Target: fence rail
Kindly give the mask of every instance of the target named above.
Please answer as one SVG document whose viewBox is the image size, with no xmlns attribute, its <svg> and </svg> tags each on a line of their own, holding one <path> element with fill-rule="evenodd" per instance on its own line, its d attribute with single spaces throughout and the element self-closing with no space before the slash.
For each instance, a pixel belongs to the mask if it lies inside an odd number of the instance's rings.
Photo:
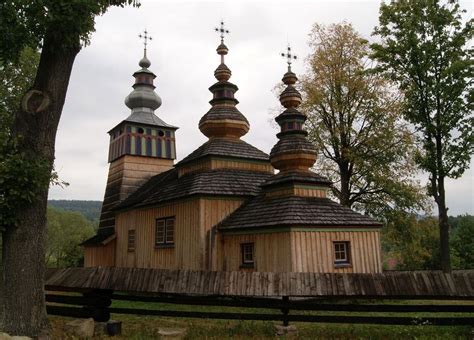
<svg viewBox="0 0 474 340">
<path fill-rule="evenodd" d="M 90 289 L 109 289 L 117 291 L 140 293 L 160 293 L 190 295 L 245 296 L 267 297 L 271 296 L 328 297 L 343 297 L 376 298 L 386 297 L 407 299 L 422 298 L 448 299 L 460 297 L 467 299 L 474 299 L 474 271 L 454 272 L 450 275 L 435 271 L 374 274 L 299 273 L 243 272 L 228 272 L 129 268 L 97 267 L 91 268 L 48 269 L 46 273 L 46 286 L 51 288 Z"/>
<path fill-rule="evenodd" d="M 282 321 L 285 326 L 290 322 L 353 323 L 414 325 L 419 324 L 442 325 L 474 325 L 474 304 L 442 303 L 438 300 L 474 300 L 474 271 L 449 274 L 434 272 L 413 272 L 381 274 L 340 274 L 208 272 L 113 268 L 78 268 L 72 269 L 49 270 L 46 275 L 46 297 L 48 314 L 77 317 L 91 317 L 98 321 L 108 321 L 111 313 L 193 318 Z M 169 304 L 250 308 L 260 310 L 242 313 L 231 311 L 216 312 L 206 311 L 186 311 L 167 309 L 122 308 L 112 304 L 113 301 L 140 301 L 155 305 Z M 455 313 L 454 317 L 435 316 L 439 313 Z M 409 304 L 398 304 L 395 299 L 411 300 Z M 432 300 L 429 304 L 419 303 L 419 299 Z M 354 313 L 370 313 L 374 315 L 361 316 Z M 403 313 L 416 313 L 416 317 L 412 315 L 403 315 Z M 393 316 L 385 313 L 402 313 Z M 75 291 L 76 295 L 66 294 Z"/>
</svg>

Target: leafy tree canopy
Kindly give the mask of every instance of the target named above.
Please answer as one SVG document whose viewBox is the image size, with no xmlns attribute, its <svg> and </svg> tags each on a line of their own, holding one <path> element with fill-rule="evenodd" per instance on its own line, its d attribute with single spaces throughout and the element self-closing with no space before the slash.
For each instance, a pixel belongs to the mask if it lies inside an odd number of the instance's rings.
<svg viewBox="0 0 474 340">
<path fill-rule="evenodd" d="M 457 0 L 393 0 L 389 3 L 382 3 L 380 10 L 379 25 L 373 32 L 381 38 L 380 43 L 372 44 L 373 56 L 378 62 L 377 69 L 395 81 L 404 94 L 402 110 L 405 117 L 416 127 L 418 139 L 422 147 L 417 151 L 415 160 L 420 168 L 429 174 L 428 193 L 433 197 L 438 209 L 440 237 L 441 267 L 445 273 L 451 270 L 450 258 L 448 208 L 446 204 L 445 187 L 445 178 L 459 178 L 469 166 L 471 156 L 474 151 L 474 76 L 474 52 L 472 45 L 474 19 L 463 22 L 461 9 Z"/>
<path fill-rule="evenodd" d="M 379 62 L 379 70 L 385 72 L 400 85 L 406 97 L 403 107 L 404 114 L 418 129 L 424 152 L 419 152 L 417 160 L 422 169 L 432 174 L 455 178 L 459 178 L 469 165 L 471 155 L 474 150 L 474 117 L 472 113 L 474 106 L 474 70 L 473 49 L 468 47 L 468 43 L 473 37 L 473 18 L 464 24 L 461 16 L 462 12 L 457 1 L 421 0 L 413 1 L 403 0 L 381 5 L 380 23 L 374 33 L 382 38 L 382 43 L 372 45 L 374 56 Z M 436 148 L 437 138 L 441 140 L 443 146 L 441 163 L 438 159 Z"/>
<path fill-rule="evenodd" d="M 41 47 L 46 34 L 53 36 L 57 35 L 61 37 L 62 43 L 58 48 L 69 48 L 81 42 L 87 44 L 94 29 L 95 17 L 104 13 L 111 6 L 123 6 L 128 4 L 139 5 L 139 0 L 99 0 L 95 1 L 87 0 L 15 0 L 13 1 L 5 1 L 0 4 L 1 19 L 0 30 L 2 37 L 0 41 L 0 60 L 9 61 L 16 61 L 26 46 L 35 49 Z"/>
<path fill-rule="evenodd" d="M 83 249 L 80 243 L 86 239 L 94 235 L 95 231 L 94 225 L 85 218 L 81 213 L 62 210 L 63 209 L 48 208 L 47 215 L 48 234 L 47 239 L 46 262 L 49 267 L 76 267 L 83 264 Z"/>
<path fill-rule="evenodd" d="M 335 183 L 334 194 L 342 204 L 377 215 L 393 208 L 410 210 L 423 207 L 424 200 L 419 187 L 412 177 L 414 170 L 414 162 L 412 156 L 416 150 L 411 131 L 401 117 L 401 96 L 392 83 L 382 76 L 371 72 L 372 62 L 368 57 L 370 53 L 368 42 L 347 23 L 325 26 L 317 24 L 312 28 L 310 45 L 313 51 L 309 58 L 309 68 L 302 82 L 302 90 L 304 97 L 302 108 L 308 116 L 309 137 L 321 152 L 316 165 L 317 170 L 325 174 Z"/>
</svg>

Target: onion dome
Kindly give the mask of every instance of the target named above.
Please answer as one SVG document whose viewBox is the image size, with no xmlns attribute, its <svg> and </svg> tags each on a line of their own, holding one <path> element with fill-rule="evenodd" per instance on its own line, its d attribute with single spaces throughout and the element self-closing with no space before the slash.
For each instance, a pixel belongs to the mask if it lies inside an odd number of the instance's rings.
<svg viewBox="0 0 474 340">
<path fill-rule="evenodd" d="M 306 120 L 306 115 L 298 111 L 297 107 L 301 104 L 302 98 L 300 93 L 294 86 L 297 81 L 297 77 L 291 70 L 291 63 L 289 60 L 288 72 L 284 74 L 282 81 L 287 86 L 280 95 L 280 102 L 285 109 L 280 115 L 275 118 L 281 129 L 277 136 L 279 140 L 271 151 L 270 156 L 271 164 L 282 172 L 293 171 L 308 171 L 313 165 L 316 159 L 316 151 L 311 142 L 307 140 L 307 132 L 302 128 Z"/>
<path fill-rule="evenodd" d="M 236 107 L 238 100 L 233 96 L 238 89 L 236 85 L 228 81 L 231 76 L 231 71 L 224 62 L 224 56 L 228 54 L 228 48 L 223 42 L 223 33 L 228 33 L 228 31 L 223 29 L 223 24 L 221 21 L 221 29 L 216 29 L 217 32 L 221 32 L 221 43 L 216 50 L 221 57 L 221 62 L 214 72 L 217 82 L 210 87 L 209 91 L 213 94 L 213 98 L 209 102 L 212 106 L 208 112 L 202 117 L 199 123 L 199 128 L 203 134 L 210 138 L 223 137 L 234 138 L 238 139 L 249 131 L 249 123 L 245 117 Z"/>
<path fill-rule="evenodd" d="M 152 112 L 161 106 L 162 100 L 154 90 L 155 88 L 153 81 L 157 76 L 147 68 L 150 67 L 151 63 L 146 55 L 146 49 L 144 55 L 139 62 L 140 69 L 133 74 L 135 81 L 132 92 L 125 98 L 125 104 L 134 112 Z"/>
</svg>

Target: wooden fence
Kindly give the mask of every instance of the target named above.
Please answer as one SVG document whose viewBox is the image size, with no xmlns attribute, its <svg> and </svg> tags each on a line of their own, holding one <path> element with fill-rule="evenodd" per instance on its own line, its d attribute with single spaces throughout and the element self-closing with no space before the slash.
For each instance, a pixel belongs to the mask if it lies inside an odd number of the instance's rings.
<svg viewBox="0 0 474 340">
<path fill-rule="evenodd" d="M 255 320 L 280 320 L 285 325 L 292 321 L 340 323 L 462 325 L 474 325 L 474 318 L 466 313 L 474 313 L 474 304 L 440 304 L 438 300 L 474 300 L 474 271 L 457 272 L 449 275 L 438 272 L 412 272 L 381 274 L 337 274 L 289 273 L 212 272 L 114 268 L 75 268 L 71 269 L 48 270 L 46 277 L 46 290 L 51 291 L 63 291 L 62 295 L 49 291 L 46 296 L 48 314 L 78 317 L 92 317 L 98 321 L 108 321 L 111 313 L 196 318 Z M 236 307 L 263 309 L 260 313 L 212 312 L 184 311 L 156 309 L 122 308 L 112 306 L 112 301 L 143 301 L 158 306 L 163 303 L 188 305 Z M 456 317 L 437 317 L 436 313 L 456 313 Z M 396 299 L 412 300 L 410 304 L 397 304 Z M 423 313 L 423 317 L 406 316 L 402 313 Z M 64 291 L 79 292 L 83 295 L 64 295 Z M 415 302 L 420 299 L 433 300 L 430 304 Z M 401 313 L 401 316 L 387 316 L 382 313 Z M 353 315 L 362 312 L 374 313 L 369 316 Z M 323 312 L 338 312 L 336 316 Z"/>
</svg>

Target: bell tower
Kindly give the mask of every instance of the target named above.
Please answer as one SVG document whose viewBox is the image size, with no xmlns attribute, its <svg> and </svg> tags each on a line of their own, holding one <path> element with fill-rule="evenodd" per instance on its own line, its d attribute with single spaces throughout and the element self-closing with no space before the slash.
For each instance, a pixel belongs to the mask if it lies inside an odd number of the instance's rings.
<svg viewBox="0 0 474 340">
<path fill-rule="evenodd" d="M 105 246 L 109 241 L 114 239 L 115 231 L 115 220 L 114 207 L 136 190 L 151 177 L 172 168 L 176 157 L 175 132 L 178 128 L 167 124 L 154 113 L 162 105 L 162 100 L 155 91 L 154 80 L 156 76 L 149 68 L 151 63 L 147 56 L 147 42 L 152 39 L 146 30 L 138 36 L 144 40 L 144 56 L 139 62 L 140 69 L 133 74 L 135 80 L 132 91 L 125 99 L 125 104 L 131 111 L 130 115 L 109 131 L 110 138 L 108 160 L 110 164 L 106 188 L 100 218 L 98 234 L 82 244 L 86 247 L 86 257 L 85 262 L 86 266 L 109 265 L 100 263 L 92 263 L 87 259 L 88 247 Z"/>
</svg>

